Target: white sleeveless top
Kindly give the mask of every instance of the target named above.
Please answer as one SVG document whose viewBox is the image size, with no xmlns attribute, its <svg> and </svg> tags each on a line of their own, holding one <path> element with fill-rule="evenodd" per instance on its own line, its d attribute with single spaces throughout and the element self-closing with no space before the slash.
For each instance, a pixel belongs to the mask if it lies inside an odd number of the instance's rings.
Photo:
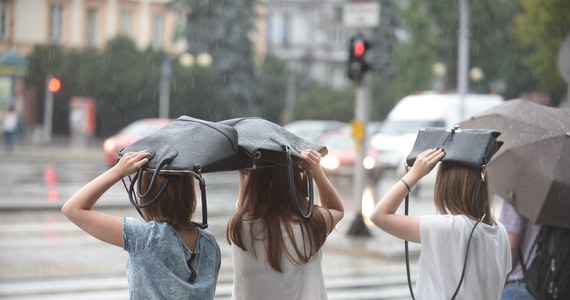
<svg viewBox="0 0 570 300">
<path fill-rule="evenodd" d="M 289 300 L 293 299 L 322 300 L 327 298 L 321 264 L 322 256 L 321 249 L 314 255 L 307 264 L 295 266 L 284 253 L 282 259 L 282 273 L 273 270 L 266 261 L 264 242 L 260 234 L 254 242 L 255 254 L 244 251 L 232 243 L 232 249 L 234 270 L 232 299 L 239 300 Z M 293 224 L 292 227 L 299 249 L 303 250 L 303 235 L 299 224 Z M 245 233 L 249 233 L 251 223 L 244 222 L 243 228 Z M 251 238 L 248 234 L 244 234 L 246 246 L 250 245 Z M 295 254 L 293 246 L 291 242 L 287 246 L 289 253 Z M 260 222 L 253 222 L 253 226 L 260 226 Z M 283 232 L 286 241 L 287 233 Z M 305 240 L 308 235 L 305 231 Z"/>
<path fill-rule="evenodd" d="M 476 221 L 461 215 L 430 215 L 420 217 L 421 251 L 418 275 L 415 294 L 417 299 L 450 299 L 457 287 L 462 273 L 467 245 L 470 233 Z M 470 244 L 464 280 L 456 298 L 465 300 L 494 299 L 500 299 L 507 274 L 511 271 L 511 258 L 506 229 L 502 224 L 496 222 L 492 225 L 479 223 L 475 230 Z"/>
</svg>

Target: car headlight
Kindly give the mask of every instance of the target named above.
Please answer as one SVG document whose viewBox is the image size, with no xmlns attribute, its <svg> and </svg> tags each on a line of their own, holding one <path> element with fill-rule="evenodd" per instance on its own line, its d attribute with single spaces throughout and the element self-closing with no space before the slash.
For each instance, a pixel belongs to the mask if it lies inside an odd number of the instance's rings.
<svg viewBox="0 0 570 300">
<path fill-rule="evenodd" d="M 104 150 L 109 151 L 109 152 L 114 150 L 115 146 L 115 142 L 111 139 L 106 139 L 103 144 L 103 146 Z"/>
<path fill-rule="evenodd" d="M 363 164 L 364 168 L 369 170 L 374 168 L 376 164 L 375 158 L 368 156 L 363 159 Z"/>
<path fill-rule="evenodd" d="M 338 158 L 333 156 L 326 156 L 321 159 L 320 163 L 323 168 L 331 170 L 334 170 L 338 168 L 340 164 L 340 162 Z"/>
</svg>

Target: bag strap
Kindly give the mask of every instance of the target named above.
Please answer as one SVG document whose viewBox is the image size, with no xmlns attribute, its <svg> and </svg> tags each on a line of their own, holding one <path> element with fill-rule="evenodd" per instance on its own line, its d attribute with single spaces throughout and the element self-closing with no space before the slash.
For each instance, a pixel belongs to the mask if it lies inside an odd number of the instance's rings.
<svg viewBox="0 0 570 300">
<path fill-rule="evenodd" d="M 299 203 L 295 185 L 293 163 L 291 155 L 291 147 L 285 144 L 274 138 L 269 138 L 274 142 L 282 147 L 285 152 L 287 161 L 288 171 L 290 200 L 292 203 L 298 215 L 305 220 L 307 220 L 311 218 L 313 212 L 314 202 L 314 194 L 312 180 L 312 173 L 309 167 L 304 167 L 304 170 L 307 175 L 307 178 L 309 186 L 309 201 L 307 211 L 303 212 L 301 208 Z"/>
<path fill-rule="evenodd" d="M 172 160 L 172 159 L 165 158 L 159 163 L 155 169 L 150 183 L 146 192 L 141 194 L 133 189 L 136 183 L 140 192 L 141 190 L 141 177 L 143 169 L 141 167 L 132 180 L 129 176 L 130 182 L 128 188 L 124 178 L 122 178 L 123 185 L 127 191 L 131 203 L 135 208 L 139 214 L 144 219 L 141 209 L 148 207 L 153 204 L 161 198 L 166 190 L 167 187 L 170 183 L 170 177 L 154 198 L 145 204 L 140 204 L 140 199 L 146 197 L 154 184 L 156 179 L 159 174 L 162 167 Z M 201 172 L 201 166 L 197 164 L 194 168 L 194 172 L 189 171 L 183 172 L 172 172 L 173 175 L 192 175 L 199 183 L 201 193 L 202 215 L 202 223 L 191 222 L 201 229 L 205 229 L 208 227 L 207 216 L 206 184 Z"/>
<path fill-rule="evenodd" d="M 451 300 L 455 299 L 459 291 L 463 281 L 465 273 L 468 258 L 469 248 L 474 232 L 478 224 L 486 217 L 485 213 L 481 218 L 477 220 L 472 229 L 469 236 L 467 244 L 464 262 L 460 279 L 455 291 L 451 298 Z M 412 299 L 415 300 L 415 298 L 411 282 L 410 270 L 408 241 L 406 239 L 404 243 L 405 247 L 405 252 L 406 272 L 409 290 L 411 295 Z M 409 210 L 409 191 L 405 197 L 404 213 L 407 217 Z M 406 170 L 410 169 L 406 164 Z"/>
</svg>

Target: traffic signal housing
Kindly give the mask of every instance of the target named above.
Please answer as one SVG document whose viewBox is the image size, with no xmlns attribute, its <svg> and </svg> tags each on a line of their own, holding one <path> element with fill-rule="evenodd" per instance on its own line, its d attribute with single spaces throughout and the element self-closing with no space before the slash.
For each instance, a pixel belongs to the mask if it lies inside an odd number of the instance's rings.
<svg viewBox="0 0 570 300">
<path fill-rule="evenodd" d="M 364 76 L 366 72 L 370 69 L 367 59 L 367 53 L 371 47 L 371 44 L 367 40 L 362 37 L 358 37 L 354 38 L 351 38 L 349 45 L 349 55 L 347 67 L 347 74 L 349 78 L 356 82 L 360 82 Z"/>
</svg>

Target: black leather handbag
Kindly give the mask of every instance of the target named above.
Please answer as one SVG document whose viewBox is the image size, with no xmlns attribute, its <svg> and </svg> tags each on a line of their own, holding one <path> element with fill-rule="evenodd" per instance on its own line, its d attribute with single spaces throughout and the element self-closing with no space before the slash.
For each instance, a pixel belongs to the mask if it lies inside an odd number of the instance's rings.
<svg viewBox="0 0 570 300">
<path fill-rule="evenodd" d="M 143 170 L 152 172 L 153 176 L 147 191 L 153 186 L 156 178 L 160 174 L 182 174 L 194 176 L 200 183 L 202 206 L 202 228 L 207 227 L 207 209 L 205 183 L 202 173 L 221 171 L 236 170 L 239 165 L 239 151 L 237 131 L 232 127 L 219 123 L 211 122 L 186 116 L 182 116 L 154 133 L 139 140 L 119 151 L 119 157 L 128 152 L 147 150 L 151 152 L 150 160 L 131 180 L 129 188 L 123 180 L 131 202 L 140 213 L 140 209 L 151 205 L 161 197 L 166 188 L 162 188 L 160 193 L 153 199 L 143 205 L 139 203 L 140 198 L 145 198 L 148 193 L 142 192 L 139 178 Z M 134 188 L 138 181 L 138 189 Z"/>
<path fill-rule="evenodd" d="M 413 148 L 406 160 L 406 164 L 411 167 L 414 163 L 417 156 L 426 150 L 432 148 L 442 148 L 445 152 L 445 156 L 441 161 L 451 161 L 459 163 L 478 170 L 489 162 L 491 158 L 499 149 L 503 143 L 497 139 L 501 132 L 485 129 L 461 129 L 457 126 L 451 129 L 441 128 L 427 128 L 419 131 Z"/>
<path fill-rule="evenodd" d="M 240 156 L 238 160 L 239 168 L 253 168 L 279 166 L 287 166 L 289 172 L 290 192 L 290 198 L 300 217 L 307 219 L 311 217 L 313 208 L 314 198 L 312 175 L 309 167 L 304 164 L 300 154 L 303 149 L 312 149 L 320 152 L 323 157 L 328 153 L 327 147 L 306 140 L 288 131 L 281 126 L 261 118 L 249 117 L 251 118 L 239 118 L 220 121 L 219 123 L 230 126 L 236 129 L 238 133 L 238 141 L 240 149 Z M 302 211 L 296 197 L 296 191 L 293 174 L 294 171 L 293 164 L 302 164 L 304 171 L 306 180 L 304 185 L 308 190 L 309 205 L 306 212 Z"/>
<path fill-rule="evenodd" d="M 484 179 L 484 172 L 486 165 L 503 144 L 503 141 L 496 140 L 501 132 L 485 129 L 461 129 L 457 125 L 450 129 L 442 128 L 427 128 L 419 131 L 413 148 L 406 160 L 406 167 L 412 167 L 418 155 L 428 149 L 435 148 L 441 148 L 445 150 L 445 155 L 442 161 L 449 161 L 458 163 L 482 172 L 481 182 L 474 197 L 477 197 L 479 189 L 483 183 Z M 481 219 L 476 222 L 471 231 L 467 244 L 467 248 L 463 268 L 459 282 L 451 299 L 455 299 L 462 284 L 465 272 L 469 247 L 476 226 L 483 220 L 485 207 L 479 209 L 482 213 Z M 413 299 L 415 299 L 411 283 L 409 264 L 408 241 L 405 241 L 405 251 L 406 269 L 409 289 Z M 408 215 L 409 194 L 405 197 L 404 215 Z"/>
</svg>

